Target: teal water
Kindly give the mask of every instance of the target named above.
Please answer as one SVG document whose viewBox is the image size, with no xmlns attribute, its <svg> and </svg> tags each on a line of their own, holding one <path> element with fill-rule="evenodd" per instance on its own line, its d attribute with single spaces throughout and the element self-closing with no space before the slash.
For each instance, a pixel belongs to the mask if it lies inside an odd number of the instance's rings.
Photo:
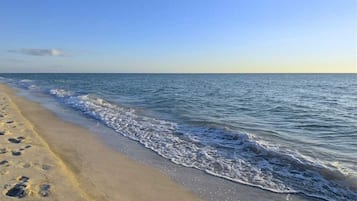
<svg viewBox="0 0 357 201">
<path fill-rule="evenodd" d="M 280 193 L 299 193 L 327 200 L 357 200 L 357 75 L 352 74 L 234 74 L 62 74 L 0 74 L 2 82 L 33 92 L 47 94 L 60 103 L 102 123 L 122 135 L 139 142 L 149 149 L 178 164 L 199 169 L 213 175 L 241 183 Z"/>
</svg>

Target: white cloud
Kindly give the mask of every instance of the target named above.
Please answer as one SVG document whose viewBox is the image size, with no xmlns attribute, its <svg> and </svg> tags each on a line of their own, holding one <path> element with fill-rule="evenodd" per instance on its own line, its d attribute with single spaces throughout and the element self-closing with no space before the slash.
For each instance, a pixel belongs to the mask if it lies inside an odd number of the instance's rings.
<svg viewBox="0 0 357 201">
<path fill-rule="evenodd" d="M 62 50 L 58 49 L 39 49 L 27 48 L 23 48 L 25 49 L 15 50 L 8 50 L 8 52 L 19 53 L 27 55 L 36 56 L 64 56 L 64 54 Z"/>
</svg>

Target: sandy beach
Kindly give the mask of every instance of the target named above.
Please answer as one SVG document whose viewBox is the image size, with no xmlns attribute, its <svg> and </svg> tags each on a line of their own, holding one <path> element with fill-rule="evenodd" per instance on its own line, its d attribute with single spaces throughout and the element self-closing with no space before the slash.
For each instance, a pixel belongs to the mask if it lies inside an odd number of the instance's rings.
<svg viewBox="0 0 357 201">
<path fill-rule="evenodd" d="M 4 85 L 0 85 L 0 185 L 1 189 L 0 200 L 13 200 L 17 198 L 24 200 L 98 200 L 102 201 L 141 200 L 149 201 L 172 200 L 201 200 L 184 188 L 179 185 L 158 170 L 134 161 L 104 145 L 93 133 L 86 129 L 59 119 L 54 114 L 35 103 L 18 96 L 14 90 Z"/>
</svg>

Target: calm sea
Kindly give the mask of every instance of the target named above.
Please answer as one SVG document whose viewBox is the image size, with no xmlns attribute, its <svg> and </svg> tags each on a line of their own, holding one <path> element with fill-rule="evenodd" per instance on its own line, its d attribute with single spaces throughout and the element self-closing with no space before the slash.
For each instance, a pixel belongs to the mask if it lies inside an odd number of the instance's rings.
<svg viewBox="0 0 357 201">
<path fill-rule="evenodd" d="M 213 175 L 241 183 L 280 193 L 302 193 L 306 195 L 327 200 L 357 200 L 357 74 L 352 74 L 0 74 L 0 81 L 33 92 L 47 94 L 62 104 L 98 121 L 122 135 L 138 142 L 174 163 L 199 169 Z"/>
</svg>

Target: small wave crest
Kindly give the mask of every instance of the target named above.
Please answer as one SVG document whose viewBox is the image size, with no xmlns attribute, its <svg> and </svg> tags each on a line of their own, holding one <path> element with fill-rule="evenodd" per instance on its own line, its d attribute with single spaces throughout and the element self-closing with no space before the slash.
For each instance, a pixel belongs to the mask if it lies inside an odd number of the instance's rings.
<svg viewBox="0 0 357 201">
<path fill-rule="evenodd" d="M 314 160 L 307 158 L 296 152 L 283 150 L 278 147 L 261 143 L 254 135 L 247 133 L 238 133 L 226 129 L 199 127 L 195 127 L 187 125 L 179 125 L 173 122 L 148 117 L 137 114 L 134 109 L 119 106 L 94 95 L 80 95 L 73 92 L 61 89 L 53 89 L 48 92 L 60 99 L 64 103 L 85 114 L 100 121 L 117 132 L 139 142 L 143 145 L 175 163 L 199 169 L 216 176 L 279 193 L 303 193 L 310 196 L 328 200 L 339 200 L 344 201 L 353 200 L 357 197 L 357 193 L 342 184 L 347 177 L 336 169 L 332 169 Z"/>
<path fill-rule="evenodd" d="M 34 80 L 26 79 L 19 80 L 3 77 L 0 76 L 0 82 L 1 82 L 12 85 L 16 86 L 20 88 L 32 90 L 38 89 L 38 86 L 36 85 Z"/>
<path fill-rule="evenodd" d="M 35 81 L 33 80 L 28 79 L 24 79 L 18 80 L 9 79 L 7 80 L 6 81 L 6 82 L 14 85 L 18 87 L 23 89 L 34 90 L 39 89 L 39 87 L 37 86 Z"/>
<path fill-rule="evenodd" d="M 67 91 L 63 89 L 52 89 L 48 92 L 52 95 L 56 95 L 54 96 L 61 98 L 68 97 L 74 94 L 73 92 Z"/>
<path fill-rule="evenodd" d="M 5 77 L 0 76 L 0 83 L 10 83 L 14 81 L 13 79 Z"/>
</svg>

